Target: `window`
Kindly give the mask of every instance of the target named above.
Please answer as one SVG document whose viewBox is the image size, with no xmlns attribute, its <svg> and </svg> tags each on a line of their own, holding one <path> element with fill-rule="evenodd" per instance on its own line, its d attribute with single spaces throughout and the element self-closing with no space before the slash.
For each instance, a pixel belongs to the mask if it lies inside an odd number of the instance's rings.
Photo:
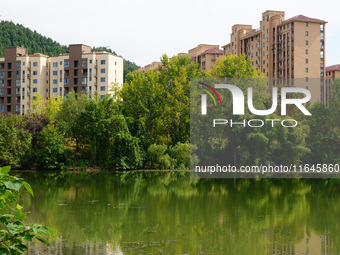
<svg viewBox="0 0 340 255">
<path fill-rule="evenodd" d="M 16 94 L 19 95 L 20 95 L 21 91 L 20 88 L 16 88 Z"/>
<path fill-rule="evenodd" d="M 17 80 L 16 81 L 16 86 L 20 86 L 21 84 L 21 80 L 19 79 Z"/>
<path fill-rule="evenodd" d="M 33 62 L 33 67 L 37 67 L 38 66 L 38 62 Z"/>
<path fill-rule="evenodd" d="M 38 98 L 35 96 L 33 96 L 33 100 L 36 100 Z"/>
<path fill-rule="evenodd" d="M 74 67 L 78 67 L 79 63 L 78 59 L 77 61 L 76 59 L 74 62 Z"/>
<path fill-rule="evenodd" d="M 106 60 L 101 60 L 101 64 L 103 65 L 106 64 Z"/>
<path fill-rule="evenodd" d="M 16 64 L 16 68 L 19 69 L 21 69 L 21 62 L 17 62 Z"/>
<path fill-rule="evenodd" d="M 0 88 L 0 95 L 4 95 L 4 93 L 5 89 L 4 88 Z"/>
<path fill-rule="evenodd" d="M 33 84 L 37 84 L 38 82 L 38 80 L 37 79 L 33 79 Z"/>
<path fill-rule="evenodd" d="M 0 108 L 0 112 L 4 112 L 4 105 L 1 105 Z"/>
<path fill-rule="evenodd" d="M 105 91 L 105 86 L 101 86 L 100 89 L 101 91 Z"/>
<path fill-rule="evenodd" d="M 90 64 L 92 64 L 92 60 L 90 60 Z"/>
<path fill-rule="evenodd" d="M 305 59 L 305 63 L 308 64 L 308 59 Z"/>
<path fill-rule="evenodd" d="M 308 82 L 309 80 L 308 76 L 307 78 L 306 76 L 305 81 Z"/>
<path fill-rule="evenodd" d="M 67 60 L 64 61 L 64 66 L 65 68 L 69 68 L 69 61 Z"/>
<path fill-rule="evenodd" d="M 58 92 L 57 88 L 53 88 L 53 93 L 57 93 Z"/>
<path fill-rule="evenodd" d="M 87 67 L 87 58 L 86 60 L 82 60 L 82 65 L 83 67 Z"/>
<path fill-rule="evenodd" d="M 33 75 L 38 75 L 38 72 L 37 71 L 33 71 Z"/>
<path fill-rule="evenodd" d="M 69 78 L 65 78 L 64 81 L 64 85 L 69 85 Z"/>
<path fill-rule="evenodd" d="M 101 95 L 101 97 L 99 98 L 104 99 L 105 95 Z"/>
<path fill-rule="evenodd" d="M 58 82 L 58 80 L 57 79 L 53 79 L 53 84 L 57 84 Z"/>
<path fill-rule="evenodd" d="M 87 78 L 86 77 L 82 77 L 82 85 L 86 85 L 87 83 Z"/>
<path fill-rule="evenodd" d="M 53 67 L 58 67 L 58 62 L 53 62 Z"/>
<path fill-rule="evenodd" d="M 101 73 L 105 73 L 105 68 L 102 68 L 101 71 Z"/>
<path fill-rule="evenodd" d="M 105 77 L 101 77 L 100 81 L 103 82 L 105 82 Z"/>
<path fill-rule="evenodd" d="M 305 25 L 307 28 L 309 24 L 308 23 L 307 21 L 305 24 Z"/>
<path fill-rule="evenodd" d="M 320 53 L 320 58 L 323 59 L 324 57 L 324 52 L 322 50 Z"/>
<path fill-rule="evenodd" d="M 308 68 L 306 68 L 305 72 L 308 73 Z"/>
<path fill-rule="evenodd" d="M 0 78 L 4 78 L 5 74 L 3 71 L 1 72 L 0 73 Z"/>
<path fill-rule="evenodd" d="M 306 47 L 308 44 L 308 40 L 306 40 L 305 43 Z"/>
<path fill-rule="evenodd" d="M 307 32 L 306 30 L 305 35 L 308 36 L 308 31 Z"/>
<path fill-rule="evenodd" d="M 308 49 L 306 49 L 305 52 L 306 55 L 308 55 Z"/>
<path fill-rule="evenodd" d="M 290 23 L 288 23 L 287 26 L 287 28 L 290 28 Z"/>
<path fill-rule="evenodd" d="M 53 71 L 53 75 L 58 75 L 58 71 Z"/>
<path fill-rule="evenodd" d="M 33 88 L 33 92 L 37 92 L 37 88 Z"/>
</svg>

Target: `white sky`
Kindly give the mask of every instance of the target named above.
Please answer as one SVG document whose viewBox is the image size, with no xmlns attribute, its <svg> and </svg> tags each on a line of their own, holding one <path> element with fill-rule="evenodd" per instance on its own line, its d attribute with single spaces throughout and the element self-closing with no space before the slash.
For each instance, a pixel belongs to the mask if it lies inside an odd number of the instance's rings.
<svg viewBox="0 0 340 255">
<path fill-rule="evenodd" d="M 126 59 L 133 61 L 142 66 L 159 60 L 162 54 L 174 55 L 180 52 L 186 52 L 197 45 L 202 43 L 223 45 L 229 43 L 232 24 L 251 24 L 254 28 L 258 28 L 262 12 L 269 10 L 277 10 L 286 11 L 286 19 L 299 14 L 328 21 L 326 28 L 326 65 L 340 64 L 340 2 L 333 0 L 318 1 L 314 0 L 305 1 L 291 0 L 280 1 L 268 0 L 241 0 L 237 1 L 217 0 L 117 0 L 59 0 L 55 1 L 47 0 L 1 0 L 0 11 L 1 19 L 19 23 L 48 37 L 64 45 L 79 43 L 95 46 L 108 46 Z"/>
</svg>

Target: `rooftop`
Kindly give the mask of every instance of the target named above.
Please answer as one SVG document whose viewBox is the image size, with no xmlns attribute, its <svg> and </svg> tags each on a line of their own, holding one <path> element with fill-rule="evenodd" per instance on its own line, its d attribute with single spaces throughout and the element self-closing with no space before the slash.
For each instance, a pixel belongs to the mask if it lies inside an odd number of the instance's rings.
<svg viewBox="0 0 340 255">
<path fill-rule="evenodd" d="M 223 50 L 215 48 L 211 48 L 201 53 L 202 54 L 206 54 L 210 53 L 217 54 L 223 54 Z"/>
<path fill-rule="evenodd" d="M 326 23 L 326 21 L 318 19 L 308 17 L 300 14 L 300 15 L 295 16 L 291 18 L 287 19 L 281 22 L 284 23 L 292 21 L 306 21 L 313 22 Z"/>
<path fill-rule="evenodd" d="M 335 65 L 329 66 L 325 68 L 326 72 L 337 70 L 340 70 L 340 64 Z"/>
</svg>

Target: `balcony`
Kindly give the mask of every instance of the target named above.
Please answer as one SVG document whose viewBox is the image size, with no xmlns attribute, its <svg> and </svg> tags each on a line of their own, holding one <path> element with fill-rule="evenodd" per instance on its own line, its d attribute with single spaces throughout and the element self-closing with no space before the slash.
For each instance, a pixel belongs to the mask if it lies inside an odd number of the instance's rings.
<svg viewBox="0 0 340 255">
<path fill-rule="evenodd" d="M 31 67 L 29 66 L 26 67 L 28 68 L 26 69 L 31 70 Z"/>
<path fill-rule="evenodd" d="M 31 78 L 31 74 L 27 74 L 27 78 L 30 79 Z"/>
<path fill-rule="evenodd" d="M 98 67 L 96 63 L 94 66 L 94 68 L 97 68 Z"/>
</svg>

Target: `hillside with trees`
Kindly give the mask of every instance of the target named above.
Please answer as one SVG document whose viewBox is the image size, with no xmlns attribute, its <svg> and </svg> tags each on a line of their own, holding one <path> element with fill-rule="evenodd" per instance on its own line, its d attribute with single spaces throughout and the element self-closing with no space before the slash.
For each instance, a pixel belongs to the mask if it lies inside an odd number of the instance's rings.
<svg viewBox="0 0 340 255">
<path fill-rule="evenodd" d="M 32 31 L 31 29 L 27 28 L 20 24 L 16 24 L 10 21 L 0 21 L 0 56 L 4 56 L 4 50 L 6 47 L 17 46 L 22 47 L 28 49 L 29 54 L 37 53 L 41 53 L 50 56 L 56 56 L 62 53 L 68 53 L 68 46 L 62 45 L 50 38 L 42 35 L 36 31 Z M 126 74 L 135 70 L 139 68 L 139 66 L 133 62 L 124 59 L 124 79 Z M 118 55 L 115 51 L 105 47 L 93 47 L 91 51 L 106 51 Z"/>
</svg>

